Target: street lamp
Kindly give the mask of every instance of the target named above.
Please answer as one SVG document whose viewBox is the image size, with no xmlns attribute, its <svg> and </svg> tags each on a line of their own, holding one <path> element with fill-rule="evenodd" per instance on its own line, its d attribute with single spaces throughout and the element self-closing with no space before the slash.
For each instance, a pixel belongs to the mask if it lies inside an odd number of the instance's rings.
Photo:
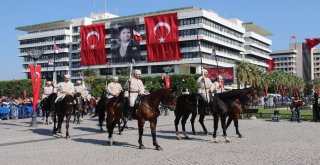
<svg viewBox="0 0 320 165">
<path fill-rule="evenodd" d="M 33 49 L 27 52 L 30 57 L 32 58 L 34 63 L 34 67 L 36 68 L 36 62 L 41 56 L 44 52 L 44 50 Z M 36 112 L 36 109 L 33 109 L 32 118 L 31 125 L 29 126 L 36 128 L 37 128 Z M 36 71 L 34 71 L 34 87 L 33 91 L 35 91 L 36 87 Z M 34 97 L 36 95 L 33 95 L 33 99 Z M 33 101 L 35 101 L 34 98 Z"/>
</svg>

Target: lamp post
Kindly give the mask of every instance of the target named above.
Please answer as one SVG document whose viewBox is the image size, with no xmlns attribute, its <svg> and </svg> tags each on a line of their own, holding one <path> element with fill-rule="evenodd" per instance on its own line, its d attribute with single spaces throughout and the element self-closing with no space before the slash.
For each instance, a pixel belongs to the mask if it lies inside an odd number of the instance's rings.
<svg viewBox="0 0 320 165">
<path fill-rule="evenodd" d="M 44 52 L 45 51 L 41 50 L 34 49 L 32 50 L 31 50 L 27 52 L 30 57 L 32 58 L 34 63 L 34 67 L 36 68 L 36 62 L 41 56 Z M 37 128 L 36 112 L 36 109 L 33 109 L 31 124 L 30 126 L 36 128 Z M 33 91 L 35 91 L 36 87 L 36 70 L 35 68 L 34 75 L 34 84 Z M 34 98 L 34 94 L 33 97 Z M 36 100 L 32 100 L 34 101 Z"/>
</svg>

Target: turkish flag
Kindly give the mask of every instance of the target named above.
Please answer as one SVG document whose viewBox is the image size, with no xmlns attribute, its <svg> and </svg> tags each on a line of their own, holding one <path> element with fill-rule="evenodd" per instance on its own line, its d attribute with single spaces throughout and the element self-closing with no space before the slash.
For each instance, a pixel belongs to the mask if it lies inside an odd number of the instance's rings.
<svg viewBox="0 0 320 165">
<path fill-rule="evenodd" d="M 274 70 L 275 64 L 275 59 L 269 59 L 271 60 L 267 60 L 267 62 L 268 66 L 267 71 L 271 71 Z"/>
<path fill-rule="evenodd" d="M 146 40 L 148 57 L 148 61 L 151 62 L 167 61 L 174 60 L 181 60 L 179 41 L 178 26 L 178 22 L 177 13 L 169 13 L 171 14 L 166 14 L 146 17 L 144 18 L 145 22 L 146 30 Z"/>
<path fill-rule="evenodd" d="M 33 66 L 35 65 L 29 64 L 30 71 L 30 75 L 32 82 L 33 98 L 33 111 L 36 112 L 36 105 L 38 101 L 40 92 L 41 76 L 41 67 L 40 65 L 36 65 L 36 67 Z M 37 83 L 34 83 L 35 82 Z"/>
<path fill-rule="evenodd" d="M 320 43 L 320 38 L 306 38 L 306 42 L 307 42 L 308 49 L 311 49 L 315 46 Z"/>
<path fill-rule="evenodd" d="M 82 26 L 80 27 L 81 45 L 81 63 L 83 66 L 96 65 L 100 65 L 105 64 L 107 63 L 105 45 L 105 24 L 103 23 L 101 24 L 95 24 L 87 26 Z"/>
<path fill-rule="evenodd" d="M 163 76 L 162 78 L 165 82 L 165 86 L 166 88 L 170 88 L 170 77 L 168 76 Z"/>
</svg>

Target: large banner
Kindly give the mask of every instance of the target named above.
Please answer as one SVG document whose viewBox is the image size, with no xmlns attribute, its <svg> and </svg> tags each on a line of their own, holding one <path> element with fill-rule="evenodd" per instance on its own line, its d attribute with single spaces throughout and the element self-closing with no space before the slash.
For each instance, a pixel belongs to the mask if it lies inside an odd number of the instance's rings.
<svg viewBox="0 0 320 165">
<path fill-rule="evenodd" d="M 175 60 L 179 60 L 181 59 L 179 42 L 178 23 L 177 13 L 169 13 L 171 14 L 166 14 L 146 17 L 144 18 L 145 22 L 146 32 L 146 39 L 148 58 L 148 62 L 170 61 Z"/>
<path fill-rule="evenodd" d="M 80 27 L 81 45 L 81 64 L 84 66 L 95 65 L 99 65 L 106 64 L 107 62 L 105 47 L 105 24 L 103 23 L 101 24 L 94 24 L 86 26 L 82 26 Z"/>
<path fill-rule="evenodd" d="M 137 62 L 145 60 L 145 58 L 140 57 L 140 42 L 138 42 L 142 39 L 138 37 L 141 35 L 138 33 L 139 29 L 139 18 L 125 21 L 114 21 L 110 23 L 111 42 L 111 46 L 112 62 L 110 63 L 120 63 Z M 133 37 L 135 33 L 137 37 Z"/>
<path fill-rule="evenodd" d="M 208 70 L 209 77 L 212 81 L 213 80 L 219 76 L 217 75 L 221 75 L 223 77 L 224 83 L 229 83 L 227 84 L 233 83 L 233 67 L 228 67 L 224 68 L 206 68 L 206 70 Z"/>
<path fill-rule="evenodd" d="M 35 68 L 33 64 L 29 64 L 30 71 L 30 75 L 32 83 L 33 97 L 33 111 L 36 112 L 36 104 L 37 104 L 40 92 L 41 78 L 41 67 L 42 66 L 38 65 L 37 64 Z M 36 84 L 34 83 L 35 81 L 36 83 Z"/>
</svg>

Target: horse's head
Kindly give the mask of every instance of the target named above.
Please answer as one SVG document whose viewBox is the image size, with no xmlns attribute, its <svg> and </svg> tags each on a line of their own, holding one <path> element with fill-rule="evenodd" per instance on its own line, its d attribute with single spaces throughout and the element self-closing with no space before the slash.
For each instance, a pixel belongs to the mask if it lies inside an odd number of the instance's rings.
<svg viewBox="0 0 320 165">
<path fill-rule="evenodd" d="M 256 103 L 260 102 L 259 101 L 258 95 L 256 90 L 255 89 L 251 87 L 252 88 L 248 88 L 242 89 L 242 93 L 240 98 L 239 96 L 239 101 L 244 105 L 250 106 L 249 105 L 252 103 L 250 102 Z"/>
<path fill-rule="evenodd" d="M 162 91 L 163 89 L 163 94 L 160 101 L 161 101 L 162 104 L 167 105 L 170 109 L 175 110 L 176 108 L 177 96 L 177 92 L 175 88 L 163 88 Z"/>
<path fill-rule="evenodd" d="M 72 95 L 68 94 L 64 97 L 65 105 L 66 103 L 67 109 L 69 107 L 73 107 L 74 103 L 74 97 Z"/>
<path fill-rule="evenodd" d="M 81 97 L 81 93 L 79 92 L 78 92 L 73 96 L 76 98 L 77 98 Z"/>
</svg>

